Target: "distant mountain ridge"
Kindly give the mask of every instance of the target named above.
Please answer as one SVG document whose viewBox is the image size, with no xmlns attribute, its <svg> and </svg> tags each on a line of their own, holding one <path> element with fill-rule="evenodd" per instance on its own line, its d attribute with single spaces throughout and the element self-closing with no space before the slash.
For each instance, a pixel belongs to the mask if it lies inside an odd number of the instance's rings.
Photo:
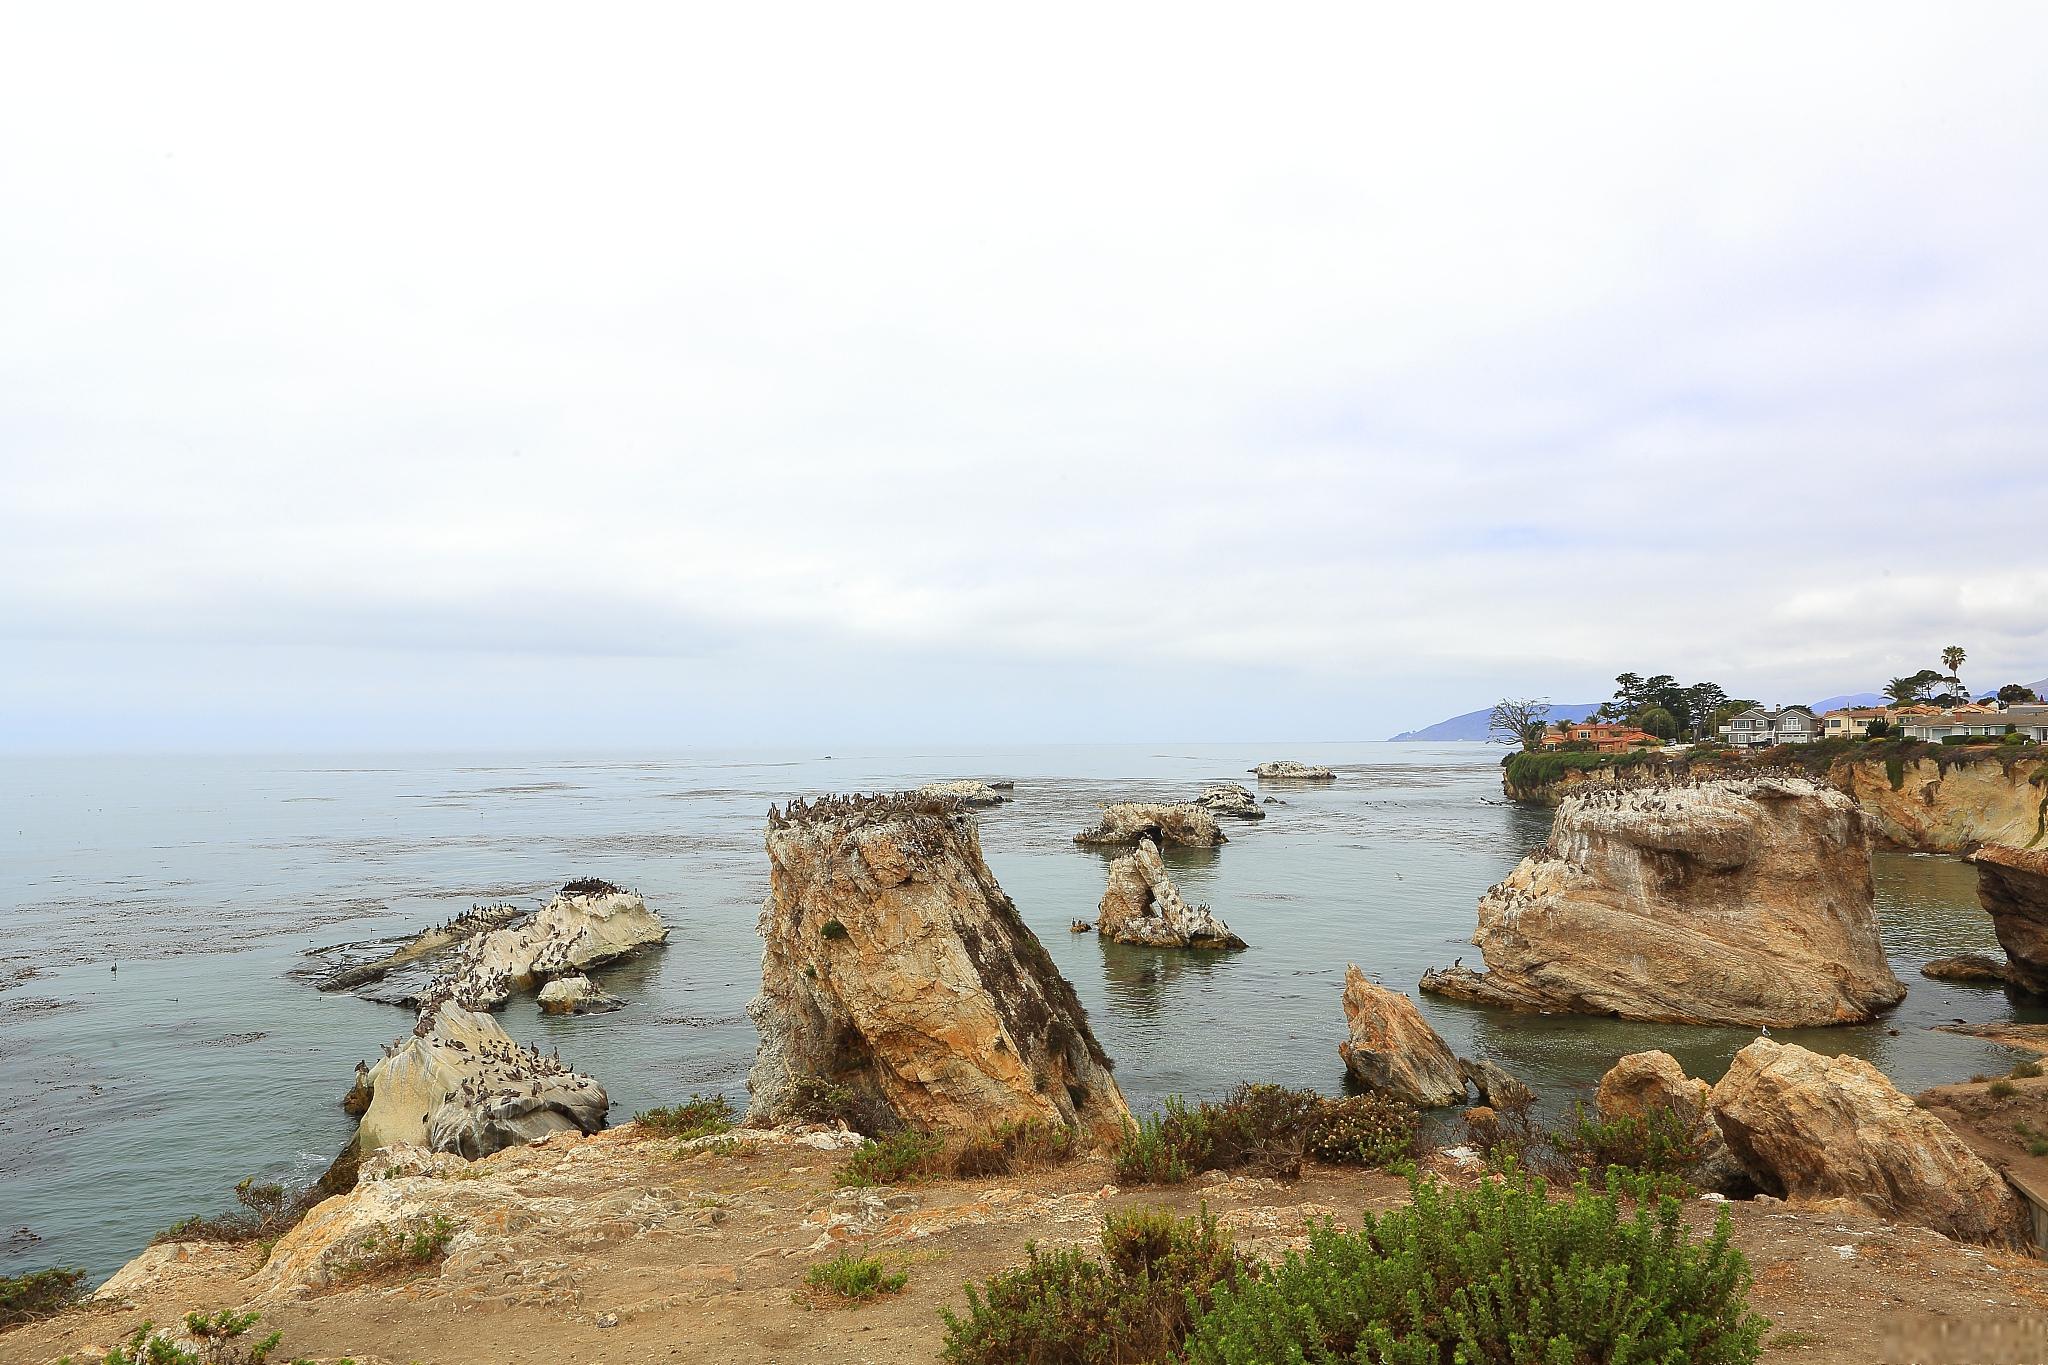
<svg viewBox="0 0 2048 1365">
<path fill-rule="evenodd" d="M 1489 738 L 1487 727 L 1491 707 L 1462 714 L 1418 730 L 1405 731 L 1390 737 L 1390 742 L 1461 741 L 1485 741 Z M 1811 708 L 1817 715 L 1833 709 L 1882 705 L 1886 700 L 1882 694 L 1872 691 L 1833 696 L 1811 703 Z M 1604 703 L 1570 703 L 1553 705 L 1547 714 L 1546 720 L 1585 720 Z M 2048 698 L 2048 677 L 2028 685 L 2038 694 Z"/>
</svg>

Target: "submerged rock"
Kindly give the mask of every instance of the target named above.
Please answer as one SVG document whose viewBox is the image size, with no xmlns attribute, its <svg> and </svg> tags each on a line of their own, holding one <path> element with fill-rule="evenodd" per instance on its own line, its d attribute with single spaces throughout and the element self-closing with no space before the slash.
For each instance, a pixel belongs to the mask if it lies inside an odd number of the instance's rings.
<svg viewBox="0 0 2048 1365">
<path fill-rule="evenodd" d="M 1354 963 L 1347 966 L 1342 1002 L 1350 1036 L 1337 1048 L 1352 1076 L 1368 1089 L 1384 1093 L 1421 1107 L 1435 1107 L 1464 1102 L 1467 1084 L 1459 1060 L 1407 996 L 1370 982 Z"/>
<path fill-rule="evenodd" d="M 1236 783 L 1224 783 L 1208 786 L 1194 802 L 1215 816 L 1251 820 L 1264 819 L 1266 814 L 1254 793 Z"/>
<path fill-rule="evenodd" d="M 1014 785 L 1009 783 L 993 784 L 971 779 L 958 779 L 927 784 L 917 789 L 919 796 L 952 798 L 969 807 L 978 808 L 994 807 L 1012 799 L 1004 793 Z"/>
<path fill-rule="evenodd" d="M 459 948 L 451 975 L 455 998 L 470 1009 L 497 1010 L 515 993 L 529 990 L 554 977 L 584 972 L 666 940 L 668 930 L 640 896 L 600 882 L 578 882 L 566 886 L 539 911 L 525 922 L 467 940 Z"/>
<path fill-rule="evenodd" d="M 1803 779 L 1769 778 L 1577 793 L 1561 803 L 1549 842 L 1480 899 L 1476 943 L 1486 958 L 1485 973 L 1458 966 L 1424 974 L 1424 991 L 1511 1008 L 1702 1024 L 1810 1026 L 1867 1021 L 1906 995 L 1885 958 L 1874 913 L 1867 840 L 1857 808 L 1838 792 Z"/>
<path fill-rule="evenodd" d="M 534 1049 L 518 1046 L 491 1017 L 444 998 L 432 1002 L 412 1031 L 389 1048 L 376 1065 L 360 1071 L 349 1105 L 361 1104 L 361 1117 L 352 1146 L 359 1157 L 391 1145 L 408 1144 L 472 1158 L 559 1132 L 592 1132 L 603 1126 L 609 1102 L 600 1084 Z"/>
<path fill-rule="evenodd" d="M 1982 953 L 1965 953 L 1930 960 L 1921 967 L 1921 974 L 1931 979 L 1970 984 L 2004 985 L 2013 984 L 2014 972 L 2007 960 Z"/>
<path fill-rule="evenodd" d="M 1709 1095 L 1710 1107 L 1733 1153 L 1759 1187 L 1774 1196 L 1812 1200 L 1848 1198 L 1885 1217 L 1927 1226 L 1957 1240 L 1994 1244 L 2016 1244 L 2029 1217 L 2019 1195 L 1938 1118 L 1919 1107 L 1870 1064 L 1848 1057 L 1825 1058 L 1803 1048 L 1760 1037 L 1740 1050 Z"/>
<path fill-rule="evenodd" d="M 540 990 L 537 999 L 542 1014 L 567 1015 L 608 1012 L 622 1008 L 624 1002 L 603 991 L 588 977 L 579 973 L 550 980 Z"/>
<path fill-rule="evenodd" d="M 1319 781 L 1335 780 L 1336 773 L 1330 768 L 1287 760 L 1262 762 L 1251 771 L 1261 780 Z"/>
<path fill-rule="evenodd" d="M 834 1091 L 879 1121 L 963 1132 L 1026 1119 L 1076 1126 L 1096 1142 L 1118 1141 L 1129 1114 L 1078 999 L 983 861 L 976 824 L 949 802 L 913 796 L 832 798 L 771 813 L 767 839 L 771 887 L 759 921 L 765 946 L 761 993 L 747 1007 L 761 1034 L 750 1077 L 750 1121 L 760 1125 L 803 1115 L 807 1092 Z"/>
<path fill-rule="evenodd" d="M 2034 994 L 2048 994 L 2048 850 L 2030 850 L 1989 845 L 1976 852 L 1979 900 L 1991 917 L 1998 941 L 2011 964 L 2006 978 L 2012 985 Z"/>
<path fill-rule="evenodd" d="M 1193 803 L 1148 803 L 1120 802 L 1101 805 L 1102 817 L 1097 826 L 1073 836 L 1076 843 L 1100 846 L 1132 846 L 1147 837 L 1160 847 L 1213 847 L 1227 841 L 1210 811 Z"/>
<path fill-rule="evenodd" d="M 1141 837 L 1133 852 L 1115 860 L 1110 869 L 1107 888 L 1100 903 L 1097 928 L 1104 937 L 1119 942 L 1160 947 L 1242 949 L 1247 945 L 1205 906 L 1188 907 L 1170 880 L 1156 844 L 1148 837 Z"/>
<path fill-rule="evenodd" d="M 1700 1188 L 1731 1196 L 1748 1193 L 1753 1186 L 1745 1170 L 1729 1148 L 1709 1104 L 1710 1088 L 1705 1080 L 1687 1077 L 1677 1060 L 1664 1051 L 1647 1051 L 1622 1057 L 1600 1080 L 1595 1107 L 1600 1118 L 1611 1122 L 1622 1118 L 1644 1119 L 1655 1110 L 1665 1110 L 1685 1129 L 1701 1156 L 1698 1165 L 1689 1175 Z"/>
</svg>

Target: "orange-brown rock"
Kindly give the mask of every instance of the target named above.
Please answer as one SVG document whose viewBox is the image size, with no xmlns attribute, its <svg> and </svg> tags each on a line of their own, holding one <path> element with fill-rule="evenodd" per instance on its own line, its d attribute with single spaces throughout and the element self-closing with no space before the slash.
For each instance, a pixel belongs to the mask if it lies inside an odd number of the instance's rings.
<svg viewBox="0 0 2048 1365">
<path fill-rule="evenodd" d="M 1351 1074 L 1366 1088 L 1392 1095 L 1416 1106 L 1434 1107 L 1460 1103 L 1466 1098 L 1466 1080 L 1457 1057 L 1406 995 L 1372 983 L 1354 963 L 1347 966 L 1342 1002 L 1350 1036 L 1337 1048 Z"/>
<path fill-rule="evenodd" d="M 1884 956 L 1874 912 L 1867 842 L 1860 814 L 1846 796 L 1800 778 L 1748 778 L 1574 794 L 1560 805 L 1550 841 L 1481 898 L 1475 943 L 1485 956 L 1485 973 L 1460 966 L 1426 973 L 1423 990 L 1504 1007 L 1684 1023 L 1808 1026 L 1866 1021 L 1906 995 Z"/>
<path fill-rule="evenodd" d="M 1976 854 L 1979 900 L 1992 919 L 1995 933 L 2008 958 L 2007 982 L 2031 993 L 2048 994 L 2048 850 L 1993 846 L 1982 847 Z"/>
<path fill-rule="evenodd" d="M 1975 749 L 1937 750 L 1913 759 L 1839 758 L 1829 766 L 1828 778 L 1862 807 L 1876 834 L 1889 843 L 1925 851 L 1962 853 L 1979 844 L 1993 843 L 2023 848 L 2042 837 L 2043 810 L 2048 808 L 2048 759 Z"/>
<path fill-rule="evenodd" d="M 1924 1225 L 1958 1240 L 1992 1244 L 2017 1243 L 2025 1226 L 2025 1205 L 2011 1187 L 1939 1119 L 1918 1106 L 1869 1063 L 1846 1056 L 1826 1058 L 1800 1047 L 1761 1037 L 1740 1050 L 1709 1096 L 1710 1107 L 1733 1153 L 1763 1191 L 1808 1202 L 1845 1198 L 1892 1219 Z"/>
<path fill-rule="evenodd" d="M 1118 1140 L 1129 1114 L 1079 1001 L 983 860 L 977 826 L 954 802 L 912 797 L 828 799 L 771 815 L 767 839 L 771 886 L 759 923 L 765 946 L 761 994 L 747 1007 L 761 1034 L 750 1078 L 750 1121 L 767 1124 L 801 1114 L 806 1090 L 842 1090 L 858 1109 L 922 1128 L 965 1131 L 1026 1118 L 1076 1126 L 1097 1141 Z"/>
</svg>

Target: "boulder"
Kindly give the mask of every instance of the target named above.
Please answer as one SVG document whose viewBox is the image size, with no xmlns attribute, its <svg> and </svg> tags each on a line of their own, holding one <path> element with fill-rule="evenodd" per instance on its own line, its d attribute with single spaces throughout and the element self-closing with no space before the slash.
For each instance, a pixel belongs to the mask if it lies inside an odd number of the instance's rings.
<svg viewBox="0 0 2048 1365">
<path fill-rule="evenodd" d="M 1476 943 L 1485 955 L 1485 973 L 1460 966 L 1427 972 L 1421 989 L 1455 998 L 1519 1009 L 1701 1024 L 1811 1026 L 1867 1021 L 1906 995 L 1884 956 L 1874 912 L 1867 839 L 1857 808 L 1837 791 L 1801 778 L 1751 778 L 1575 793 L 1560 804 L 1550 840 L 1480 899 Z"/>
<path fill-rule="evenodd" d="M 1158 947 L 1187 947 L 1242 950 L 1245 943 L 1205 906 L 1188 907 L 1170 879 L 1156 843 L 1142 836 L 1133 852 L 1117 859 L 1111 866 L 1106 889 L 1099 906 L 1097 928 L 1103 937 L 1119 942 Z"/>
<path fill-rule="evenodd" d="M 640 896 L 597 881 L 572 882 L 526 921 L 460 943 L 451 972 L 455 998 L 470 1009 L 497 1010 L 516 992 L 534 989 L 550 978 L 587 971 L 666 940 L 668 930 Z"/>
<path fill-rule="evenodd" d="M 1478 1094 L 1480 1105 L 1496 1110 L 1521 1111 L 1533 1104 L 1536 1098 L 1535 1091 L 1493 1061 L 1459 1058 L 1460 1074 Z"/>
<path fill-rule="evenodd" d="M 1600 1119 L 1611 1121 L 1623 1118 L 1642 1119 L 1656 1109 L 1666 1110 L 1686 1129 L 1700 1153 L 1700 1161 L 1690 1176 L 1700 1188 L 1728 1195 L 1747 1194 L 1752 1186 L 1747 1173 L 1730 1149 L 1709 1106 L 1709 1085 L 1702 1079 L 1688 1078 L 1675 1058 L 1663 1051 L 1649 1051 L 1622 1056 L 1600 1081 L 1595 1106 Z"/>
<path fill-rule="evenodd" d="M 1207 809 L 1192 803 L 1150 803 L 1122 802 L 1101 805 L 1102 817 L 1097 826 L 1073 836 L 1075 843 L 1100 846 L 1134 846 L 1139 840 L 1148 838 L 1161 847 L 1212 847 L 1227 842 L 1214 817 Z"/>
<path fill-rule="evenodd" d="M 1710 1106 L 1732 1152 L 1760 1189 L 1776 1196 L 1812 1201 L 1846 1198 L 1885 1217 L 1926 1226 L 1957 1240 L 1989 1244 L 2018 1244 L 2027 1223 L 2026 1207 L 2016 1192 L 1948 1127 L 1896 1089 L 1884 1075 L 1866 1062 L 1845 1056 L 1826 1058 L 1800 1047 L 1760 1037 L 1740 1050 L 1709 1095 Z"/>
<path fill-rule="evenodd" d="M 953 799 L 970 808 L 989 808 L 998 806 L 1011 799 L 997 785 L 970 779 L 958 779 L 927 784 L 917 789 L 917 795 Z M 1012 784 L 1004 783 L 1003 788 L 1008 789 Z"/>
<path fill-rule="evenodd" d="M 1254 793 L 1236 783 L 1223 783 L 1209 786 L 1195 799 L 1195 803 L 1215 816 L 1251 820 L 1264 819 L 1266 814 Z"/>
<path fill-rule="evenodd" d="M 1996 935 L 2010 962 L 2007 980 L 2020 989 L 2037 994 L 2048 994 L 2048 850 L 2029 850 L 1987 844 L 1975 854 L 1980 902 L 1991 917 Z"/>
<path fill-rule="evenodd" d="M 519 1047 L 488 1014 L 467 1009 L 442 993 L 428 1003 L 413 1031 L 388 1048 L 375 1066 L 360 1070 L 350 1101 L 361 1104 L 361 1117 L 352 1145 L 358 1157 L 395 1144 L 409 1144 L 472 1158 L 559 1132 L 592 1132 L 603 1126 L 609 1103 L 602 1086 L 534 1049 Z"/>
<path fill-rule="evenodd" d="M 1342 1001 L 1350 1036 L 1338 1049 L 1351 1075 L 1368 1089 L 1385 1093 L 1420 1107 L 1438 1107 L 1465 1101 L 1466 1083 L 1458 1058 L 1422 1016 L 1413 1000 L 1369 981 L 1355 964 L 1348 964 Z"/>
<path fill-rule="evenodd" d="M 1251 770 L 1260 780 L 1307 781 L 1333 781 L 1336 775 L 1333 769 L 1289 760 L 1266 761 Z"/>
<path fill-rule="evenodd" d="M 540 990 L 537 999 L 541 1013 L 552 1015 L 574 1015 L 608 1012 L 622 1008 L 624 1002 L 603 991 L 588 977 L 579 973 L 550 980 Z"/>
<path fill-rule="evenodd" d="M 2004 959 L 1981 953 L 1965 953 L 1930 960 L 1921 967 L 1921 974 L 1931 979 L 1970 984 L 2003 985 L 2011 983 L 2015 974 L 2010 964 Z"/>
<path fill-rule="evenodd" d="M 962 1132 L 1025 1119 L 1074 1126 L 1099 1143 L 1117 1142 L 1130 1116 L 1083 1008 L 984 861 L 975 823 L 954 804 L 913 796 L 830 798 L 769 813 L 770 888 L 758 925 L 765 942 L 761 992 L 747 1007 L 761 1034 L 756 1060 L 749 1074 L 750 1122 L 760 1125 L 803 1114 L 805 1093 L 820 1085 L 841 1091 L 878 1127 L 892 1123 Z"/>
</svg>

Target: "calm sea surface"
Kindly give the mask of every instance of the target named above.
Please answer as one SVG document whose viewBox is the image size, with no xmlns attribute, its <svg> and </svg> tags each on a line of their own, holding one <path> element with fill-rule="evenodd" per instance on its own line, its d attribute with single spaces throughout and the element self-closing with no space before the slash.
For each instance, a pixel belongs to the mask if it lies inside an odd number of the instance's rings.
<svg viewBox="0 0 2048 1365">
<path fill-rule="evenodd" d="M 1423 969 L 1468 955 L 1477 897 L 1548 833 L 1549 813 L 1499 803 L 1498 750 L 1476 745 L 1365 744 L 872 750 L 832 755 L 706 751 L 639 759 L 454 756 L 0 759 L 0 1272 L 71 1262 L 103 1277 L 179 1216 L 230 1206 L 229 1187 L 243 1175 L 311 1179 L 352 1131 L 338 1105 L 355 1065 L 411 1025 L 405 1011 L 318 992 L 287 974 L 312 947 L 409 932 L 482 900 L 537 905 L 564 880 L 593 874 L 641 891 L 673 929 L 669 945 L 601 975 L 629 1008 L 589 1019 L 547 1019 L 524 997 L 501 1016 L 514 1036 L 559 1050 L 607 1086 L 616 1118 L 696 1092 L 721 1091 L 741 1103 L 755 1036 L 741 1009 L 758 984 L 757 911 L 766 889 L 765 809 L 796 794 L 894 789 L 955 776 L 1015 779 L 1015 804 L 980 815 L 987 860 L 1083 999 L 1134 1108 L 1255 1078 L 1340 1092 L 1341 983 L 1348 960 L 1411 994 Z M 1226 821 L 1227 846 L 1168 857 L 1184 895 L 1213 905 L 1252 946 L 1229 956 L 1125 948 L 1066 931 L 1074 917 L 1093 917 L 1109 858 L 1070 842 L 1107 798 L 1182 798 L 1271 756 L 1329 763 L 1341 773 L 1335 785 L 1282 789 L 1263 823 Z M 1933 955 L 1995 946 L 1968 867 L 1948 859 L 1881 854 L 1875 866 L 1885 937 L 1909 1000 L 1883 1025 L 1790 1035 L 1813 1047 L 1865 1055 L 1909 1090 L 2010 1064 L 2010 1055 L 1927 1026 L 2025 1017 L 2002 992 L 1926 981 L 1916 968 Z M 1496 1058 L 1560 1108 L 1585 1095 L 1616 1055 L 1650 1046 L 1668 1047 L 1693 1073 L 1716 1077 L 1748 1032 L 1500 1014 L 1424 999 L 1421 1007 L 1458 1052 Z"/>
</svg>

